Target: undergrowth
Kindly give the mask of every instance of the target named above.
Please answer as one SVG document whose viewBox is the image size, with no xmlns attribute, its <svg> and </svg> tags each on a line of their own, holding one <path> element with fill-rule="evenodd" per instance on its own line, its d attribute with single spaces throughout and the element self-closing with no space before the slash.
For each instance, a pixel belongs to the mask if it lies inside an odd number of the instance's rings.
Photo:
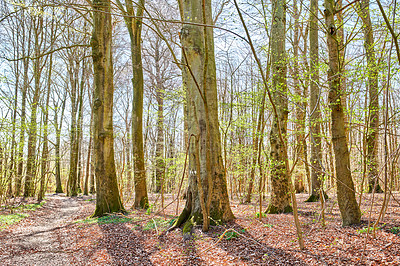
<svg viewBox="0 0 400 266">
<path fill-rule="evenodd" d="M 101 224 L 114 224 L 127 223 L 132 221 L 132 218 L 115 215 L 106 215 L 108 216 L 98 217 L 89 217 L 85 219 L 75 221 L 75 223 L 92 224 L 96 224 L 94 223 Z"/>
<path fill-rule="evenodd" d="M 144 225 L 143 230 L 153 230 L 157 229 L 158 230 L 162 230 L 166 229 L 170 226 L 170 222 L 169 220 L 165 220 L 161 218 L 154 218 L 150 220 L 149 220 L 145 226 Z"/>
<path fill-rule="evenodd" d="M 17 214 L 12 214 L 0 215 L 0 231 L 3 230 L 9 226 L 19 222 L 23 219 L 29 216 L 28 214 L 24 213 L 15 213 Z"/>
<path fill-rule="evenodd" d="M 5 207 L 11 211 L 11 213 L 9 214 L 4 214 L 0 215 L 0 231 L 6 229 L 7 227 L 17 223 L 30 215 L 24 212 L 28 212 L 35 211 L 43 206 L 43 205 L 47 202 L 43 201 L 39 203 L 38 203 L 19 205 L 21 206 L 11 206 Z"/>
</svg>

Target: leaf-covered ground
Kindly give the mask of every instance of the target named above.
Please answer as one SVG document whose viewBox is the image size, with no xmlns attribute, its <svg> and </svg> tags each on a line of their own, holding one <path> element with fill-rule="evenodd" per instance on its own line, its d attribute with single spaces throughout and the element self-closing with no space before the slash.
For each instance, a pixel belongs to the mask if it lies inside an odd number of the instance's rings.
<svg viewBox="0 0 400 266">
<path fill-rule="evenodd" d="M 320 226 L 320 203 L 303 203 L 307 195 L 297 195 L 300 217 L 306 246 L 305 250 L 299 251 L 292 214 L 266 215 L 261 221 L 256 216 L 258 209 L 257 204 L 243 205 L 233 201 L 232 208 L 237 219 L 233 222 L 219 226 L 212 226 L 209 232 L 203 233 L 200 227 L 195 227 L 193 240 L 184 241 L 180 230 L 165 232 L 175 214 L 176 202 L 168 206 L 164 213 L 156 214 L 157 210 L 147 211 L 134 211 L 128 215 L 114 215 L 97 219 L 88 217 L 93 212 L 95 202 L 89 197 L 68 198 L 63 196 L 47 195 L 46 204 L 32 208 L 15 208 L 12 215 L 23 214 L 19 222 L 8 223 L 10 210 L 3 208 L 0 213 L 0 265 L 400 265 L 400 194 L 395 194 L 396 200 L 391 200 L 385 216 L 374 239 L 372 233 L 367 234 L 369 217 L 372 222 L 377 218 L 383 199 L 383 195 L 376 195 L 371 212 L 371 195 L 364 196 L 362 225 L 341 228 L 337 203 L 333 198 L 327 202 L 326 215 L 326 228 Z M 151 202 L 157 201 L 156 206 L 161 202 L 155 195 Z M 173 198 L 167 197 L 166 206 Z"/>
</svg>

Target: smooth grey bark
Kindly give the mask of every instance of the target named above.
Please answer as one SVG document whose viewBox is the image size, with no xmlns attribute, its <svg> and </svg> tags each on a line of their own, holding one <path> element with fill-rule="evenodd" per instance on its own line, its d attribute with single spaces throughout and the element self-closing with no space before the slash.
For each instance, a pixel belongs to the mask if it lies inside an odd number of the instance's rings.
<svg viewBox="0 0 400 266">
<path fill-rule="evenodd" d="M 223 165 L 219 127 L 215 61 L 213 29 L 186 24 L 182 28 L 181 33 L 182 53 L 184 66 L 183 71 L 183 80 L 187 93 L 188 127 L 190 148 L 189 153 L 189 183 L 187 191 L 187 199 L 184 209 L 172 228 L 179 226 L 184 223 L 184 234 L 189 233 L 193 223 L 203 224 L 203 230 L 208 231 L 209 216 L 214 221 L 220 221 L 225 222 L 234 219 L 229 203 L 225 170 Z M 181 2 L 181 20 L 212 25 L 211 1 L 190 0 Z"/>
<path fill-rule="evenodd" d="M 367 165 L 368 187 L 367 192 L 370 193 L 374 192 L 377 193 L 382 193 L 383 191 L 379 184 L 378 175 L 378 169 L 379 165 L 378 154 L 379 124 L 379 105 L 378 70 L 375 53 L 375 47 L 372 24 L 370 16 L 370 5 L 369 0 L 363 0 L 359 2 L 360 10 L 360 16 L 363 22 L 364 42 L 364 47 L 366 52 L 367 62 L 368 95 L 369 99 L 368 114 L 368 129 L 366 141 L 367 149 L 367 157 L 366 155 Z"/>
<path fill-rule="evenodd" d="M 272 20 L 272 24 L 271 35 L 275 37 L 271 39 L 272 91 L 272 96 L 277 111 L 273 113 L 272 124 L 270 135 L 270 144 L 271 148 L 270 152 L 271 160 L 271 200 L 266 211 L 268 213 L 282 213 L 291 212 L 292 208 L 290 204 L 290 183 L 288 170 L 286 166 L 288 158 L 287 151 L 285 147 L 287 140 L 288 103 L 286 95 L 287 93 L 287 61 L 285 49 L 286 19 L 286 2 L 283 0 L 273 0 L 272 5 L 274 12 Z"/>
<path fill-rule="evenodd" d="M 355 189 L 351 174 L 350 155 L 347 144 L 345 121 L 345 114 L 342 101 L 343 86 L 341 76 L 342 69 L 339 62 L 340 56 L 339 50 L 338 33 L 335 21 L 335 17 L 336 13 L 334 0 L 325 0 L 325 9 L 324 13 L 327 32 L 327 39 L 329 58 L 329 68 L 328 72 L 329 88 L 329 93 L 328 97 L 331 111 L 331 127 L 333 147 L 335 155 L 337 194 L 338 203 L 342 219 L 343 226 L 351 225 L 360 223 L 361 215 L 360 209 L 355 197 Z"/>
<path fill-rule="evenodd" d="M 310 46 L 310 120 L 311 150 L 311 184 L 310 197 L 306 200 L 309 202 L 314 202 L 319 200 L 320 191 L 323 177 L 322 170 L 322 150 L 320 120 L 321 120 L 320 103 L 322 98 L 319 83 L 319 51 L 318 28 L 318 0 L 311 0 L 310 7 L 310 34 L 309 38 Z"/>
<path fill-rule="evenodd" d="M 114 155 L 113 106 L 113 95 L 114 91 L 113 76 L 112 49 L 112 28 L 111 5 L 110 0 L 94 0 L 92 5 L 93 9 L 93 30 L 91 43 L 94 73 L 93 118 L 94 123 L 93 138 L 96 178 L 96 208 L 93 216 L 103 216 L 110 213 L 117 212 L 125 212 L 119 193 L 115 166 Z"/>
</svg>

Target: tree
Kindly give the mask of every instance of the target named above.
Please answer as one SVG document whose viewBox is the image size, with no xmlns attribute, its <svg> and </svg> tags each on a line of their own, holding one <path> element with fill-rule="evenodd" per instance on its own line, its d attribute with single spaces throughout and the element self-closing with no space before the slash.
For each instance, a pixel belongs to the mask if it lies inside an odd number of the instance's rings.
<svg viewBox="0 0 400 266">
<path fill-rule="evenodd" d="M 288 155 L 285 147 L 287 140 L 287 123 L 288 117 L 287 86 L 287 66 L 285 48 L 286 12 L 286 8 L 285 1 L 281 0 L 274 0 L 272 4 L 274 12 L 273 13 L 271 35 L 274 36 L 271 40 L 271 56 L 272 78 L 272 95 L 277 111 L 273 113 L 272 124 L 270 135 L 271 177 L 271 200 L 266 211 L 268 213 L 284 213 L 291 212 L 292 208 L 290 204 L 290 183 L 287 165 Z"/>
<path fill-rule="evenodd" d="M 335 22 L 335 16 L 337 13 L 334 0 L 325 0 L 325 9 L 324 13 L 327 32 L 327 41 L 329 57 L 329 68 L 328 72 L 329 88 L 329 95 L 328 95 L 332 121 L 331 123 L 332 139 L 335 156 L 337 193 L 337 197 L 342 219 L 343 226 L 359 223 L 361 218 L 361 212 L 358 204 L 355 198 L 355 190 L 350 168 L 350 156 L 347 143 L 345 124 L 345 115 L 342 103 L 343 86 L 341 74 L 342 72 L 339 61 L 339 42 L 337 37 L 338 31 Z"/>
<path fill-rule="evenodd" d="M 93 140 L 95 161 L 96 181 L 96 208 L 93 216 L 103 216 L 109 213 L 118 212 L 125 212 L 119 195 L 114 157 L 113 115 L 113 95 L 114 91 L 113 82 L 112 43 L 112 29 L 111 6 L 109 0 L 93 0 L 93 31 L 91 43 L 94 74 L 94 98 L 93 109 L 94 133 Z"/>
<path fill-rule="evenodd" d="M 190 148 L 189 167 L 189 181 L 187 192 L 187 201 L 182 212 L 172 228 L 179 226 L 185 222 L 184 233 L 189 233 L 194 223 L 203 225 L 203 230 L 208 231 L 209 217 L 214 221 L 221 221 L 225 222 L 235 219 L 230 207 L 224 166 L 223 165 L 219 127 L 217 97 L 216 75 L 214 49 L 213 29 L 209 27 L 202 27 L 188 24 L 184 24 L 181 31 L 181 39 L 184 69 L 183 70 L 183 80 L 187 93 L 189 141 Z M 184 1 L 180 7 L 182 21 L 213 25 L 211 6 L 211 1 L 190 0 Z"/>
<path fill-rule="evenodd" d="M 132 134 L 134 170 L 135 201 L 134 204 L 135 208 L 140 208 L 147 209 L 149 205 L 148 200 L 144 154 L 143 143 L 143 78 L 142 55 L 141 47 L 142 21 L 144 10 L 145 0 L 139 0 L 136 7 L 136 14 L 135 12 L 133 0 L 125 0 L 126 10 L 123 6 L 121 2 L 117 0 L 117 4 L 124 15 L 124 19 L 128 30 L 131 42 L 131 55 L 133 76 L 132 80 L 133 88 L 132 117 Z M 135 15 L 139 18 L 134 18 Z"/>
<path fill-rule="evenodd" d="M 322 177 L 322 155 L 320 122 L 321 118 L 320 107 L 320 102 L 322 98 L 319 86 L 319 55 L 318 26 L 318 0 L 311 0 L 310 7 L 310 34 L 309 38 L 310 46 L 310 110 L 310 122 L 311 144 L 311 186 L 310 197 L 306 200 L 309 202 L 313 202 L 319 199 Z"/>
<path fill-rule="evenodd" d="M 34 53 L 35 57 L 33 65 L 34 84 L 34 88 L 32 100 L 31 105 L 31 114 L 29 127 L 28 134 L 28 152 L 24 188 L 24 197 L 29 197 L 34 196 L 35 188 L 34 184 L 35 180 L 37 167 L 36 160 L 37 134 L 37 114 L 41 91 L 41 75 L 43 67 L 43 59 L 44 58 L 40 57 L 44 37 L 43 16 L 37 16 L 32 19 L 33 23 L 34 49 Z M 43 11 L 42 7 L 38 8 Z"/>
<path fill-rule="evenodd" d="M 369 105 L 368 112 L 369 110 L 368 121 L 368 129 L 366 142 L 367 148 L 367 157 L 368 189 L 369 193 L 375 192 L 379 193 L 383 192 L 379 184 L 378 177 L 378 147 L 379 113 L 379 99 L 378 76 L 378 70 L 376 62 L 375 49 L 375 45 L 372 26 L 369 9 L 369 0 L 363 0 L 359 2 L 360 10 L 360 16 L 363 22 L 364 42 L 364 47 L 366 52 L 367 62 L 368 83 Z"/>
</svg>

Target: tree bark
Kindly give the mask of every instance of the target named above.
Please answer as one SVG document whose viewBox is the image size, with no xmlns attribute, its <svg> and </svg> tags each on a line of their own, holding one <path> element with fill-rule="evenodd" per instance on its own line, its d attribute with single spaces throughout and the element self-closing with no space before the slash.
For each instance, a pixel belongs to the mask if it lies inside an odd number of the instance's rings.
<svg viewBox="0 0 400 266">
<path fill-rule="evenodd" d="M 50 55 L 49 63 L 49 67 L 47 81 L 47 87 L 46 102 L 44 108 L 43 106 L 44 118 L 43 145 L 42 155 L 41 162 L 42 160 L 41 166 L 41 170 L 40 187 L 38 195 L 38 200 L 39 202 L 43 200 L 45 193 L 45 189 L 46 180 L 48 169 L 48 159 L 49 155 L 48 146 L 48 113 L 51 88 L 51 80 L 53 61 L 53 54 Z M 54 22 L 51 27 L 52 27 L 51 34 L 53 40 L 54 26 Z"/>
<path fill-rule="evenodd" d="M 77 99 L 79 96 L 78 87 L 77 83 L 78 83 L 79 64 L 78 59 L 72 57 L 76 54 L 69 54 L 69 71 L 71 90 L 70 94 L 71 98 L 71 118 L 70 141 L 70 169 L 69 169 L 67 193 L 68 196 L 78 196 L 77 180 L 78 152 L 79 148 L 78 127 L 77 117 L 79 102 Z"/>
<path fill-rule="evenodd" d="M 268 213 L 284 213 L 291 212 L 292 208 L 290 204 L 290 183 L 288 170 L 286 166 L 288 158 L 287 151 L 285 147 L 287 139 L 288 102 L 286 97 L 287 91 L 287 66 L 285 48 L 286 12 L 286 5 L 284 0 L 275 0 L 272 2 L 274 13 L 272 23 L 271 35 L 275 37 L 271 41 L 271 49 L 272 81 L 272 95 L 276 108 L 276 113 L 273 114 L 272 125 L 270 135 L 270 143 L 271 149 L 270 153 L 271 159 L 271 200 L 266 211 Z M 282 133 L 282 139 L 280 136 Z"/>
<path fill-rule="evenodd" d="M 164 104 L 164 89 L 161 75 L 160 62 L 161 59 L 160 54 L 160 39 L 158 38 L 155 44 L 155 60 L 156 90 L 157 112 L 157 135 L 155 157 L 156 155 L 156 192 L 158 193 L 162 192 L 164 184 L 165 171 L 164 152 L 164 116 L 163 112 Z"/>
<path fill-rule="evenodd" d="M 295 111 L 296 127 L 295 131 L 296 137 L 296 146 L 298 161 L 297 166 L 301 169 L 295 175 L 294 185 L 296 193 L 301 193 L 305 191 L 304 182 L 304 176 L 305 176 L 301 170 L 302 168 L 306 169 L 307 167 L 306 155 L 307 151 L 307 146 L 304 145 L 305 135 L 305 117 L 306 103 L 304 100 L 305 95 L 301 88 L 300 84 L 299 47 L 299 37 L 300 29 L 299 20 L 300 14 L 298 10 L 297 4 L 297 0 L 294 0 L 293 5 L 294 19 L 293 54 L 294 52 L 293 72 L 292 70 L 293 76 L 294 89 L 298 100 L 294 103 L 296 104 Z"/>
<path fill-rule="evenodd" d="M 93 0 L 93 31 L 91 43 L 94 72 L 94 100 L 93 107 L 94 135 L 93 140 L 95 161 L 96 181 L 96 208 L 93 215 L 98 217 L 115 212 L 125 212 L 119 195 L 114 157 L 113 115 L 113 92 L 114 94 L 113 79 L 112 48 L 112 29 L 111 6 L 109 0 Z"/>
<path fill-rule="evenodd" d="M 347 143 L 345 124 L 345 116 L 344 109 L 342 105 L 342 97 L 343 89 L 341 76 L 342 72 L 339 62 L 339 44 L 337 34 L 337 30 L 334 17 L 336 13 L 334 0 L 325 0 L 325 8 L 324 13 L 327 32 L 327 39 L 329 58 L 329 68 L 328 72 L 329 88 L 329 93 L 328 97 L 331 111 L 332 126 L 331 124 L 332 139 L 335 156 L 336 173 L 337 197 L 342 219 L 343 226 L 360 223 L 361 213 L 355 197 L 355 190 L 350 168 L 350 158 Z"/>
<path fill-rule="evenodd" d="M 41 61 L 41 57 L 39 59 L 41 42 L 40 38 L 43 37 L 43 17 L 38 16 L 34 23 L 34 52 L 35 56 L 33 73 L 34 77 L 34 92 L 31 105 L 31 119 L 28 132 L 29 132 L 28 141 L 28 153 L 26 170 L 24 188 L 24 197 L 29 197 L 34 196 L 35 190 L 34 183 L 35 185 L 36 169 L 37 165 L 36 164 L 37 126 L 37 110 L 39 102 L 41 89 L 40 86 L 41 70 L 42 72 Z"/>
<path fill-rule="evenodd" d="M 66 97 L 66 93 L 62 100 L 61 113 L 60 117 L 60 121 L 58 124 L 58 112 L 55 113 L 54 118 L 54 123 L 56 134 L 55 155 L 55 171 L 56 171 L 55 175 L 56 185 L 56 193 L 63 193 L 61 178 L 61 162 L 60 164 L 61 156 L 60 150 L 61 142 L 61 131 L 62 127 L 65 108 Z"/>
<path fill-rule="evenodd" d="M 182 27 L 181 38 L 184 65 L 183 76 L 184 85 L 187 90 L 188 118 L 188 125 L 190 145 L 189 172 L 189 183 L 187 193 L 187 199 L 184 209 L 172 228 L 179 226 L 184 223 L 184 234 L 189 233 L 194 223 L 203 225 L 203 231 L 208 230 L 208 216 L 214 221 L 226 222 L 234 219 L 229 203 L 226 178 L 222 159 L 221 142 L 219 129 L 215 62 L 213 32 L 212 28 L 205 28 L 187 24 Z M 211 0 L 191 0 L 183 2 L 181 17 L 182 21 L 187 21 L 212 25 Z"/>
<path fill-rule="evenodd" d="M 322 99 L 321 92 L 319 86 L 319 52 L 318 29 L 318 0 L 311 0 L 310 7 L 310 34 L 309 38 L 310 46 L 310 77 L 311 81 L 310 86 L 310 124 L 311 146 L 311 187 L 310 196 L 307 200 L 307 202 L 315 202 L 319 200 L 320 190 L 323 176 L 322 173 L 322 150 L 320 122 L 321 118 L 320 107 L 320 102 Z"/>
<path fill-rule="evenodd" d="M 363 21 L 364 41 L 364 47 L 366 52 L 367 62 L 368 83 L 369 103 L 369 109 L 368 107 L 369 114 L 367 118 L 368 128 L 366 141 L 367 147 L 367 165 L 368 187 L 367 192 L 370 193 L 374 192 L 377 193 L 382 193 L 383 191 L 379 184 L 378 175 L 378 169 L 379 163 L 378 158 L 379 108 L 379 99 L 378 76 L 378 68 L 376 62 L 374 44 L 375 46 L 372 25 L 369 9 L 369 0 L 362 0 L 360 3 L 360 15 Z"/>
<path fill-rule="evenodd" d="M 149 205 L 146 180 L 146 174 L 143 143 L 143 75 L 141 43 L 142 23 L 142 18 L 144 10 L 145 0 L 139 0 L 136 6 L 136 14 L 135 12 L 133 0 L 125 0 L 126 9 L 124 8 L 121 2 L 117 0 L 117 5 L 126 16 L 124 18 L 129 34 L 131 42 L 131 55 L 133 74 L 132 82 L 133 86 L 132 119 L 132 133 L 134 176 L 135 196 L 134 207 L 137 208 L 147 209 Z M 135 20 L 134 16 L 138 17 Z"/>
</svg>

